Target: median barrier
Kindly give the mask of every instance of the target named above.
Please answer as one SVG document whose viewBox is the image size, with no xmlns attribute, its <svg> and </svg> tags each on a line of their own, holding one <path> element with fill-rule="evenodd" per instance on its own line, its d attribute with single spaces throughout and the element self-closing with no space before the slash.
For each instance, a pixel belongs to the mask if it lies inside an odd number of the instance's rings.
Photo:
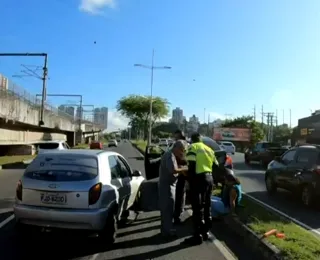
<svg viewBox="0 0 320 260">
<path fill-rule="evenodd" d="M 267 241 L 263 236 L 259 236 L 246 225 L 236 216 L 229 216 L 223 218 L 224 224 L 236 234 L 243 238 L 243 242 L 255 252 L 262 256 L 262 259 L 269 260 L 284 260 L 287 258 L 282 257 L 281 252 L 279 249 Z"/>
<path fill-rule="evenodd" d="M 130 141 L 129 141 L 131 145 L 135 148 L 144 156 L 145 155 L 145 151 L 140 148 L 134 143 Z"/>
</svg>

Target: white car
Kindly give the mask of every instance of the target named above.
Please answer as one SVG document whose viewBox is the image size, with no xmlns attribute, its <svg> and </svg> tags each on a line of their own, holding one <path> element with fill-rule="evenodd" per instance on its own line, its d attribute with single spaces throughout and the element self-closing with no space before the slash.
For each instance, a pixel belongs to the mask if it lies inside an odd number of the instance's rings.
<svg viewBox="0 0 320 260">
<path fill-rule="evenodd" d="M 160 139 L 159 142 L 159 146 L 168 146 L 169 144 L 168 140 L 166 139 Z"/>
<path fill-rule="evenodd" d="M 108 141 L 108 147 L 117 147 L 118 145 L 118 144 L 117 140 L 113 139 L 113 140 Z"/>
<path fill-rule="evenodd" d="M 222 141 L 220 143 L 220 147 L 228 153 L 231 154 L 235 154 L 236 149 L 233 143 L 232 142 Z"/>
<path fill-rule="evenodd" d="M 112 244 L 115 236 L 117 222 L 128 217 L 129 209 L 135 204 L 140 186 L 144 179 L 139 171 L 133 170 L 123 156 L 112 151 L 94 150 L 65 150 L 60 152 L 55 151 L 38 155 L 27 168 L 17 186 L 14 213 L 18 230 L 24 231 L 25 225 L 31 225 L 50 228 L 75 229 L 91 231 Z"/>
<path fill-rule="evenodd" d="M 42 153 L 54 150 L 66 150 L 70 149 L 69 145 L 64 141 L 45 141 L 41 142 L 38 142 L 34 144 L 36 147 L 37 151 L 39 154 Z"/>
</svg>

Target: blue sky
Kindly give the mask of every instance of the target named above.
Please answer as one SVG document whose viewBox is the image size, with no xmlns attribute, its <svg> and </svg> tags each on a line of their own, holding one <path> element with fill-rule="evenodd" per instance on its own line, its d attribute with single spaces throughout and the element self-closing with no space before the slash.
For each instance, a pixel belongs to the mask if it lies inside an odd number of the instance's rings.
<svg viewBox="0 0 320 260">
<path fill-rule="evenodd" d="M 259 113 L 263 104 L 265 112 L 274 112 L 278 109 L 279 121 L 282 122 L 282 110 L 286 111 L 284 122 L 289 122 L 289 109 L 292 108 L 292 125 L 296 125 L 298 118 L 308 116 L 311 110 L 319 108 L 318 86 L 320 82 L 320 42 L 319 25 L 320 0 L 270 0 L 266 1 L 246 0 L 203 0 L 197 1 L 183 0 L 163 0 L 159 1 L 141 0 L 31 0 L 27 1 L 15 0 L 2 0 L 0 4 L 2 22 L 0 41 L 0 52 L 47 52 L 49 56 L 49 72 L 48 93 L 84 94 L 84 103 L 110 107 L 110 124 L 119 126 L 128 123 L 113 111 L 118 99 L 129 94 L 139 94 L 146 95 L 150 93 L 150 70 L 133 67 L 134 63 L 150 64 L 152 49 L 155 49 L 155 66 L 171 66 L 173 70 L 155 71 L 154 82 L 154 94 L 169 99 L 172 108 L 182 107 L 186 116 L 197 115 L 203 121 L 204 108 L 211 115 L 211 119 L 229 114 L 236 116 L 253 113 L 253 106 L 257 106 L 257 117 L 261 117 Z M 10 77 L 23 69 L 19 64 L 42 65 L 44 59 L 25 57 L 0 57 L 0 73 Z M 41 89 L 41 81 L 33 78 L 12 78 L 17 84 L 32 93 L 39 93 Z M 49 98 L 55 104 L 77 101 L 69 98 Z"/>
</svg>

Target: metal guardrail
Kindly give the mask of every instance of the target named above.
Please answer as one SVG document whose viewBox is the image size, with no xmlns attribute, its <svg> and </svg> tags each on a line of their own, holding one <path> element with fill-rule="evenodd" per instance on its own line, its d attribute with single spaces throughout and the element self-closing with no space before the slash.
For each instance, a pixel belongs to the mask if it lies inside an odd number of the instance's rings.
<svg viewBox="0 0 320 260">
<path fill-rule="evenodd" d="M 8 80 L 8 88 L 6 89 L 4 88 L 0 89 L 0 97 L 6 97 L 4 98 L 11 97 L 17 99 L 29 104 L 37 109 L 40 109 L 41 105 L 41 99 L 40 99 L 26 91 L 25 89 L 19 86 L 10 80 Z M 47 102 L 45 102 L 45 111 L 49 112 L 57 116 L 65 118 L 69 120 L 73 123 L 75 123 L 79 121 L 79 117 L 75 116 L 73 116 L 65 112 L 60 110 L 56 107 Z"/>
</svg>

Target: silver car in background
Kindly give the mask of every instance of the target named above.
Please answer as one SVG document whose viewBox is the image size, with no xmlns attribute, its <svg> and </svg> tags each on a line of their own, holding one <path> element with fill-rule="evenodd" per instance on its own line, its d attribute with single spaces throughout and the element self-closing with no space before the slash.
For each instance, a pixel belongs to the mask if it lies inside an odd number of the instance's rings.
<svg viewBox="0 0 320 260">
<path fill-rule="evenodd" d="M 99 150 L 67 150 L 48 152 L 37 156 L 26 169 L 16 188 L 16 198 L 14 209 L 17 227 L 21 228 L 27 225 L 31 225 L 43 227 L 86 230 L 96 233 L 102 238 L 111 243 L 114 241 L 117 226 L 117 222 L 128 217 L 129 209 L 135 202 L 140 186 L 144 179 L 139 171 L 133 171 L 124 157 L 115 152 Z"/>
<path fill-rule="evenodd" d="M 220 143 L 220 147 L 224 150 L 229 154 L 235 154 L 236 148 L 232 142 L 226 141 L 221 141 Z"/>
</svg>

